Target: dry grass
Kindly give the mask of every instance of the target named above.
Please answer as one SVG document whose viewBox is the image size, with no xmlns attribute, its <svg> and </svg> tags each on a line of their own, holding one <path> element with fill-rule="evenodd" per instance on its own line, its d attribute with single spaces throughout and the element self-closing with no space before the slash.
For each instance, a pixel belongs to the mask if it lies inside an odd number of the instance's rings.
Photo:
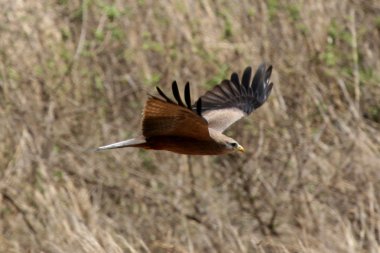
<svg viewBox="0 0 380 253">
<path fill-rule="evenodd" d="M 89 0 L 29 1 L 1 1 L 0 17 L 0 252 L 340 252 L 380 252 L 380 29 L 380 1 L 333 1 L 269 0 L 265 3 L 258 1 L 125 1 Z M 274 91 L 266 104 L 251 117 L 236 124 L 228 133 L 243 144 L 249 152 L 244 154 L 215 157 L 187 157 L 164 152 L 147 152 L 133 149 L 117 150 L 101 153 L 85 152 L 88 148 L 134 136 L 139 126 L 139 117 L 147 92 L 154 92 L 153 86 L 159 85 L 167 89 L 174 78 L 182 85 L 187 81 L 192 82 L 192 90 L 196 96 L 234 71 L 242 71 L 246 65 L 258 66 L 263 61 L 274 64 Z"/>
</svg>

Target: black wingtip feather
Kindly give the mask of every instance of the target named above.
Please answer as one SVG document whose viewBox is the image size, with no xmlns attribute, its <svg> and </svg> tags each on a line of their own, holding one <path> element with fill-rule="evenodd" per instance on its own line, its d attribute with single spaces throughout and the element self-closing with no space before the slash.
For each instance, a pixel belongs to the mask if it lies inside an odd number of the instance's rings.
<svg viewBox="0 0 380 253">
<path fill-rule="evenodd" d="M 271 77 L 272 69 L 272 65 L 269 65 L 267 69 L 265 74 L 268 79 L 269 79 L 270 75 Z"/>
<path fill-rule="evenodd" d="M 264 77 L 266 69 L 265 69 L 266 67 L 264 63 L 262 63 L 258 68 L 256 72 L 252 81 L 252 83 L 251 87 L 255 94 L 258 95 L 258 89 L 260 85 L 264 81 Z"/>
<path fill-rule="evenodd" d="M 202 116 L 202 100 L 200 97 L 197 101 L 196 106 L 196 111 L 199 116 Z"/>
<path fill-rule="evenodd" d="M 240 82 L 238 74 L 235 72 L 231 74 L 231 78 L 230 79 L 232 82 L 234 84 L 238 87 L 240 88 Z"/>
<path fill-rule="evenodd" d="M 248 92 L 250 84 L 250 80 L 252 71 L 251 67 L 247 67 L 244 71 L 243 73 L 242 80 L 242 85 L 244 86 L 245 90 L 246 91 Z"/>
<path fill-rule="evenodd" d="M 166 101 L 170 103 L 174 103 L 170 98 L 166 96 L 164 92 L 157 86 L 156 89 L 161 97 L 163 97 Z"/>
<path fill-rule="evenodd" d="M 172 86 L 172 90 L 173 94 L 179 105 L 184 106 L 184 104 L 181 98 L 179 91 L 178 86 L 176 81 L 173 81 Z"/>
<path fill-rule="evenodd" d="M 191 110 L 192 108 L 191 101 L 190 90 L 190 86 L 188 81 L 185 86 L 184 94 L 185 96 L 185 100 L 187 107 L 187 108 Z"/>
</svg>

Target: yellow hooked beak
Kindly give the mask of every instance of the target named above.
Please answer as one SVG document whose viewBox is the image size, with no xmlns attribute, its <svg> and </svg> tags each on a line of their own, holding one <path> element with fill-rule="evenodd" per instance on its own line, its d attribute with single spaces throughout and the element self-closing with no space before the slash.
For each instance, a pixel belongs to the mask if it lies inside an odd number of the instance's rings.
<svg viewBox="0 0 380 253">
<path fill-rule="evenodd" d="M 240 145 L 239 144 L 236 148 L 236 150 L 241 152 L 245 152 L 245 149 Z"/>
</svg>

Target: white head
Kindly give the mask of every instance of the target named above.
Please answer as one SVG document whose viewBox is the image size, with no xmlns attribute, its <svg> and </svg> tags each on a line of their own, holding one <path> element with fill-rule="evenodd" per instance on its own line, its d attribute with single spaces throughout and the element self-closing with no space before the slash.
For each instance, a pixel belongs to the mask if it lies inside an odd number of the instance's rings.
<svg viewBox="0 0 380 253">
<path fill-rule="evenodd" d="M 229 150 L 234 151 L 245 152 L 244 148 L 238 143 L 236 141 L 234 142 L 229 142 L 225 143 L 227 149 L 231 149 Z"/>
<path fill-rule="evenodd" d="M 209 128 L 210 137 L 216 141 L 214 142 L 216 142 L 225 147 L 227 152 L 232 152 L 236 151 L 243 152 L 245 151 L 243 147 L 235 140 L 217 131 L 210 131 L 210 129 Z"/>
<path fill-rule="evenodd" d="M 227 149 L 231 151 L 232 152 L 234 151 L 245 152 L 244 148 L 236 141 L 233 139 L 229 137 L 225 136 L 226 137 L 228 137 L 223 140 L 223 143 Z"/>
</svg>

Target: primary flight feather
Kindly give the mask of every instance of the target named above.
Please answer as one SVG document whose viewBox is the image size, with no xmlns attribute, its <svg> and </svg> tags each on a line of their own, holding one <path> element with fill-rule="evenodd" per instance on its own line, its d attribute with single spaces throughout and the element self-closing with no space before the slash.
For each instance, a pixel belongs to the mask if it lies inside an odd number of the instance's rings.
<svg viewBox="0 0 380 253">
<path fill-rule="evenodd" d="M 175 101 L 169 97 L 157 86 L 157 90 L 160 97 L 150 96 L 145 105 L 143 113 L 142 126 L 142 135 L 138 137 L 104 146 L 97 148 L 97 150 L 102 150 L 127 147 L 137 147 L 146 149 L 161 150 L 166 150 L 181 154 L 198 155 L 216 155 L 228 153 L 235 151 L 244 151 L 244 148 L 235 140 L 223 134 L 224 130 L 241 118 L 248 115 L 258 108 L 268 99 L 273 85 L 270 81 L 272 66 L 266 67 L 266 64 L 261 64 L 251 81 L 252 71 L 251 67 L 247 67 L 244 71 L 240 82 L 237 72 L 232 74 L 230 80 L 224 80 L 203 95 L 192 105 L 191 100 L 189 83 L 186 83 L 184 91 L 184 100 L 182 100 L 176 81 L 172 82 L 172 91 Z"/>
</svg>

